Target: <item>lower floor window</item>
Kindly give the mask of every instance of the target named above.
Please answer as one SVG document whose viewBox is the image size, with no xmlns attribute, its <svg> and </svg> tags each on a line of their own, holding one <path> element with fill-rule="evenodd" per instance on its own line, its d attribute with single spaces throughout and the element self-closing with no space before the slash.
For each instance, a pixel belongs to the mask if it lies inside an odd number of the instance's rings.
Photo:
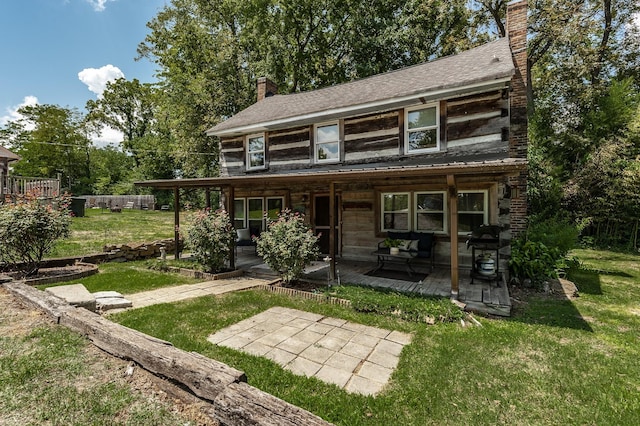
<svg viewBox="0 0 640 426">
<path fill-rule="evenodd" d="M 265 215 L 270 219 L 275 219 L 284 207 L 284 199 L 281 197 L 250 197 L 248 198 L 238 198 L 234 199 L 235 212 L 234 213 L 234 227 L 237 229 L 243 229 L 248 228 L 252 235 L 259 235 L 266 227 L 266 222 Z"/>
<path fill-rule="evenodd" d="M 400 193 L 381 193 L 381 231 L 407 231 L 445 233 L 448 231 L 448 213 L 446 191 L 416 191 Z M 458 196 L 458 228 L 460 234 L 466 234 L 484 224 L 488 223 L 488 191 L 483 190 L 475 191 L 459 191 Z"/>
</svg>

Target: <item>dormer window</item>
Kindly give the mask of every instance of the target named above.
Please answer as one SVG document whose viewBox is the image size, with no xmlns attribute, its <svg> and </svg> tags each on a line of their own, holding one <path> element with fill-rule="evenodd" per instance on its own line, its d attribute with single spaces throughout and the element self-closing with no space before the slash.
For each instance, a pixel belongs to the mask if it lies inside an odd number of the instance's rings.
<svg viewBox="0 0 640 426">
<path fill-rule="evenodd" d="M 405 154 L 421 153 L 434 151 L 438 151 L 440 147 L 439 138 L 439 114 L 437 105 L 427 106 L 423 106 L 405 110 Z"/>
<path fill-rule="evenodd" d="M 340 161 L 340 135 L 338 123 L 329 123 L 315 126 L 315 163 L 336 163 Z"/>
<path fill-rule="evenodd" d="M 247 151 L 246 170 L 257 170 L 266 168 L 265 157 L 265 138 L 264 134 L 259 134 L 257 135 L 251 135 L 247 137 Z"/>
</svg>

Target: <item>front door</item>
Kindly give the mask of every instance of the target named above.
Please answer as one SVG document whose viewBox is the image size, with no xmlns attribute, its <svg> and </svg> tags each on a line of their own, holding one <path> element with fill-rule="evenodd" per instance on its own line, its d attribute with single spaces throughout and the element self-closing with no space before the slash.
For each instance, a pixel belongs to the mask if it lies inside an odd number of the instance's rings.
<svg viewBox="0 0 640 426">
<path fill-rule="evenodd" d="M 320 233 L 321 235 L 319 241 L 320 250 L 323 255 L 329 255 L 329 243 L 330 239 L 329 235 L 330 231 L 330 197 L 327 195 L 316 195 L 314 198 L 314 231 L 316 234 Z M 337 257 L 340 252 L 340 227 L 339 225 L 341 221 L 339 215 L 340 210 L 339 205 L 340 198 L 336 195 L 335 200 L 335 253 Z"/>
</svg>

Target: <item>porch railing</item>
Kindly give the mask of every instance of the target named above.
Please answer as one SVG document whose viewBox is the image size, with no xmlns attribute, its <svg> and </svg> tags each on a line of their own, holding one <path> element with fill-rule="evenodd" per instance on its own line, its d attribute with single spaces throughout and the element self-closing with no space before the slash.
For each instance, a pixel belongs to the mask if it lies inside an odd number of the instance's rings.
<svg viewBox="0 0 640 426">
<path fill-rule="evenodd" d="M 52 178 L 27 177 L 6 175 L 0 172 L 0 196 L 3 197 L 7 195 L 24 195 L 28 193 L 36 193 L 40 196 L 47 197 L 52 197 L 60 194 L 60 179 Z"/>
</svg>

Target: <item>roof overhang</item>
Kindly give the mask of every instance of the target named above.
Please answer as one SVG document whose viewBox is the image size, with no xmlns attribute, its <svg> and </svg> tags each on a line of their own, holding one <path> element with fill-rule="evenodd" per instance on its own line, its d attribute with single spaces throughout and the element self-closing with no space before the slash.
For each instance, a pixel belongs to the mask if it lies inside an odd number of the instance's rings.
<svg viewBox="0 0 640 426">
<path fill-rule="evenodd" d="M 215 127 L 205 131 L 208 136 L 228 137 L 299 126 L 309 125 L 314 123 L 376 112 L 381 112 L 405 107 L 421 103 L 425 104 L 444 99 L 469 95 L 500 89 L 507 87 L 511 80 L 511 76 L 493 80 L 470 84 L 462 86 L 442 88 L 437 90 L 431 90 L 421 93 L 417 93 L 401 97 L 388 99 L 309 113 L 304 115 L 288 117 L 270 121 L 259 122 L 244 126 L 236 127 L 215 131 Z"/>
<path fill-rule="evenodd" d="M 248 186 L 257 188 L 276 187 L 290 187 L 293 180 L 296 184 L 329 182 L 338 183 L 360 182 L 378 179 L 399 179 L 440 176 L 516 175 L 527 168 L 527 159 L 508 158 L 500 160 L 408 166 L 394 166 L 366 169 L 351 169 L 324 171 L 313 171 L 293 172 L 278 174 L 256 174 L 241 176 L 162 180 L 154 180 L 135 182 L 136 186 L 160 189 L 191 188 L 218 188 Z"/>
</svg>

